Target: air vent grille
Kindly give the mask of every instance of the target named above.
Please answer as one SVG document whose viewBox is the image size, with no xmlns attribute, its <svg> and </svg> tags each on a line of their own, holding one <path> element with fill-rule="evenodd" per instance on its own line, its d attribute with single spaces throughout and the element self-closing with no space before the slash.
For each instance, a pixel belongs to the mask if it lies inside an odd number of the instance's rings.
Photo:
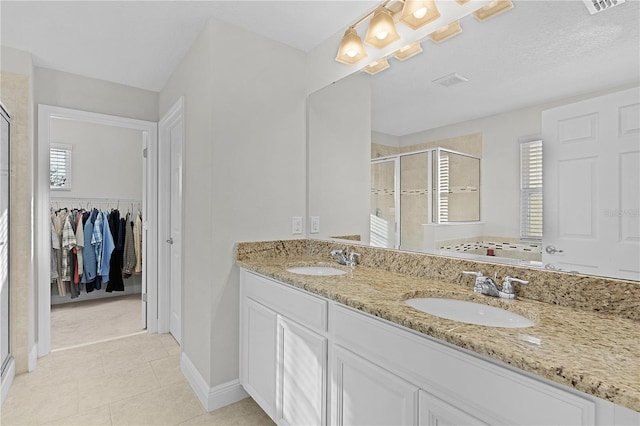
<svg viewBox="0 0 640 426">
<path fill-rule="evenodd" d="M 583 0 L 587 8 L 592 15 L 598 13 L 602 12 L 625 2 L 625 0 Z"/>
<path fill-rule="evenodd" d="M 445 87 L 449 87 L 457 84 L 467 82 L 469 79 L 457 73 L 452 73 L 447 75 L 446 75 L 435 80 L 432 82 L 441 85 Z"/>
</svg>

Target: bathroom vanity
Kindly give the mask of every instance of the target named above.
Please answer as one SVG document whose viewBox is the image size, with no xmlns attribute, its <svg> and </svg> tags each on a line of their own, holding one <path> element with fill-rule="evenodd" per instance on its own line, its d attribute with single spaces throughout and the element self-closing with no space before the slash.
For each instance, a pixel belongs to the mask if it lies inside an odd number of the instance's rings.
<svg viewBox="0 0 640 426">
<path fill-rule="evenodd" d="M 461 285 L 363 266 L 347 269 L 343 275 L 302 275 L 286 271 L 293 266 L 324 265 L 339 268 L 327 255 L 313 255 L 300 239 L 265 256 L 266 250 L 257 250 L 258 255 L 239 255 L 240 277 L 240 381 L 246 390 L 277 424 L 392 424 L 396 425 L 477 424 L 637 424 L 640 420 L 640 379 L 638 375 L 640 356 L 634 347 L 640 342 L 639 324 L 631 319 L 524 299 L 502 300 L 472 293 L 470 284 Z M 440 297 L 479 302 L 520 314 L 535 323 L 528 328 L 498 328 L 462 323 L 423 313 L 404 303 L 414 297 Z"/>
</svg>

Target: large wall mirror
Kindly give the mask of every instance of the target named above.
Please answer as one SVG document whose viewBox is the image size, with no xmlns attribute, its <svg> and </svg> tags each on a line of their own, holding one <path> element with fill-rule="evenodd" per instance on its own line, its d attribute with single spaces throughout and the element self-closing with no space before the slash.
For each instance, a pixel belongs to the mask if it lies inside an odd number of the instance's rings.
<svg viewBox="0 0 640 426">
<path fill-rule="evenodd" d="M 640 2 L 628 2 L 592 16 L 581 1 L 519 1 L 510 11 L 482 23 L 467 15 L 460 22 L 464 32 L 439 44 L 422 39 L 422 53 L 402 62 L 390 57 L 391 67 L 375 75 L 356 73 L 309 95 L 309 222 L 320 225 L 308 231 L 311 238 L 335 238 L 376 246 L 635 280 L 640 280 L 640 90 Z M 601 196 L 615 192 L 617 198 Z"/>
</svg>

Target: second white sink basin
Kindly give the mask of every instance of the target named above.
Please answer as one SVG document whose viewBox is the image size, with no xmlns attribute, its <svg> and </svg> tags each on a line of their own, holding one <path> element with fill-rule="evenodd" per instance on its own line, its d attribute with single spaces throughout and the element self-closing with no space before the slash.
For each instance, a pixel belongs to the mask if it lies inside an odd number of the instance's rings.
<svg viewBox="0 0 640 426">
<path fill-rule="evenodd" d="M 302 266 L 300 267 L 292 267 L 287 269 L 287 271 L 293 273 L 302 275 L 325 276 L 333 276 L 346 274 L 347 272 L 341 269 L 331 267 L 327 266 Z"/>
<path fill-rule="evenodd" d="M 491 327 L 514 328 L 523 328 L 533 326 L 535 323 L 522 316 L 503 309 L 478 303 L 454 299 L 442 298 L 417 298 L 404 301 L 406 304 L 416 309 L 429 314 L 448 319 L 466 323 L 486 326 Z"/>
</svg>

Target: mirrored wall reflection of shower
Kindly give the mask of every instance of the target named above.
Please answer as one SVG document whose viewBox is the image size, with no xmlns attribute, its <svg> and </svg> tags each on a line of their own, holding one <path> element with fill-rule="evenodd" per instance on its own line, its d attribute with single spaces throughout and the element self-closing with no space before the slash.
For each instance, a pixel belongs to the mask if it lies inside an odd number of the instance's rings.
<svg viewBox="0 0 640 426">
<path fill-rule="evenodd" d="M 480 158 L 475 156 L 438 147 L 373 159 L 371 169 L 371 219 L 370 224 L 371 244 L 379 247 L 400 248 L 410 250 L 419 250 L 434 246 L 434 234 L 427 229 L 431 226 L 465 222 L 476 222 L 480 220 Z"/>
</svg>

